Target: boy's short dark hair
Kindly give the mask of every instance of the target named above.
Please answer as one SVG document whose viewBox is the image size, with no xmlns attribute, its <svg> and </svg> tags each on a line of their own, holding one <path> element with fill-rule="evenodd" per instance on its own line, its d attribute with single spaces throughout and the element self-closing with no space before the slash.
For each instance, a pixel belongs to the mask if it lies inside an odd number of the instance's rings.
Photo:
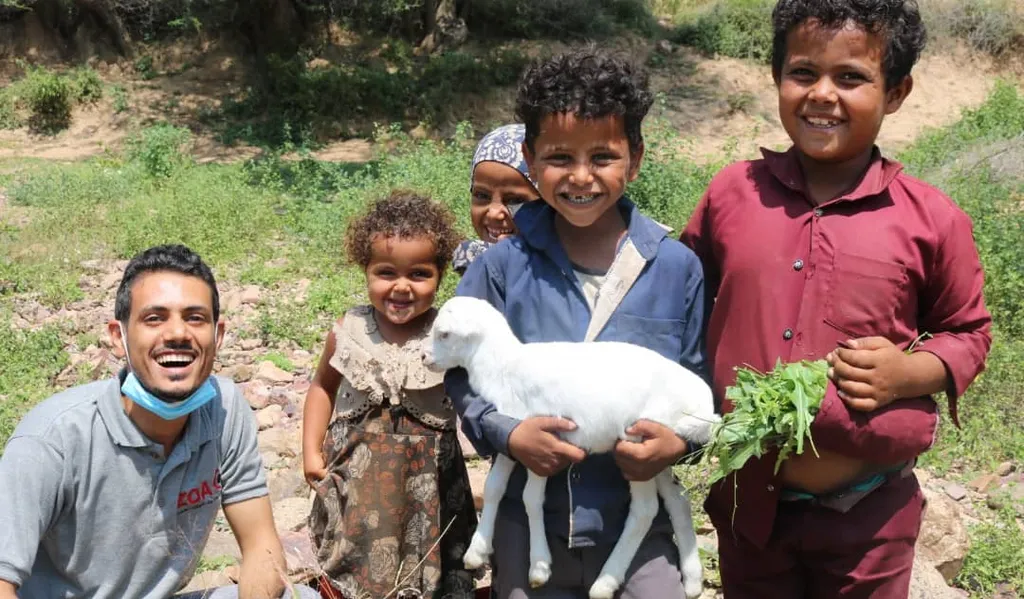
<svg viewBox="0 0 1024 599">
<path fill-rule="evenodd" d="M 653 96 L 648 87 L 648 76 L 644 69 L 623 58 L 600 52 L 592 48 L 579 48 L 531 65 L 524 73 L 520 81 L 515 106 L 516 117 L 525 124 L 525 143 L 531 150 L 538 135 L 541 120 L 550 114 L 571 113 L 582 118 L 600 118 L 614 115 L 623 117 L 627 137 L 631 151 L 637 151 L 643 144 L 641 124 L 653 102 Z"/>
<path fill-rule="evenodd" d="M 179 273 L 201 279 L 211 288 L 213 317 L 215 323 L 219 318 L 219 295 L 213 273 L 197 254 L 187 247 L 179 244 L 166 244 L 147 249 L 133 257 L 126 267 L 116 294 L 115 305 L 115 319 L 121 322 L 128 322 L 131 310 L 131 289 L 134 282 L 138 277 L 149 272 L 166 271 Z"/>
<path fill-rule="evenodd" d="M 375 201 L 364 214 L 349 223 L 345 243 L 345 249 L 350 261 L 365 269 L 371 261 L 373 241 L 380 236 L 408 239 L 421 237 L 429 239 L 435 245 L 436 255 L 435 263 L 442 277 L 456 248 L 462 239 L 456 228 L 454 214 L 445 206 L 432 200 L 429 196 L 408 190 L 394 190 L 388 195 Z"/>
<path fill-rule="evenodd" d="M 773 11 L 773 42 L 772 69 L 775 80 L 779 82 L 787 50 L 787 34 L 803 22 L 811 18 L 827 29 L 838 29 L 851 22 L 882 38 L 885 45 L 885 52 L 882 65 L 887 89 L 895 87 L 910 73 L 925 45 L 927 37 L 926 29 L 922 21 L 916 0 L 779 0 Z"/>
</svg>

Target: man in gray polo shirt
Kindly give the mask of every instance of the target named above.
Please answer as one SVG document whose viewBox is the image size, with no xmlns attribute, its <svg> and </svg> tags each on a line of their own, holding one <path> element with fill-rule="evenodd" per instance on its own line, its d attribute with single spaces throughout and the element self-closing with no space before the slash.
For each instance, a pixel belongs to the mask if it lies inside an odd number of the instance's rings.
<svg viewBox="0 0 1024 599">
<path fill-rule="evenodd" d="M 99 599 L 167 599 L 184 586 L 192 576 L 221 506 L 238 542 L 242 556 L 240 585 L 211 591 L 210 597 L 277 598 L 285 591 L 283 550 L 276 532 L 256 438 L 256 426 L 247 403 L 230 380 L 211 376 L 215 355 L 224 334 L 224 323 L 219 320 L 218 295 L 213 274 L 198 256 L 182 245 L 154 247 L 136 256 L 127 267 L 117 293 L 114 318 L 108 326 L 117 355 L 126 357 L 129 367 L 116 378 L 73 388 L 41 402 L 21 421 L 0 458 L 0 599 L 94 598 Z M 317 597 L 307 586 L 296 589 L 300 597 Z"/>
</svg>

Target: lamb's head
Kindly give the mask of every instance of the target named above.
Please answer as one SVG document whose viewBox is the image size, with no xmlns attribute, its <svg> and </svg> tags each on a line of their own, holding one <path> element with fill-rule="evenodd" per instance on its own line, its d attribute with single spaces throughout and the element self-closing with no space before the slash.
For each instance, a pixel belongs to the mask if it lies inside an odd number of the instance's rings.
<svg viewBox="0 0 1024 599">
<path fill-rule="evenodd" d="M 453 297 L 442 306 L 433 323 L 429 337 L 424 347 L 424 361 L 427 366 L 436 370 L 445 370 L 457 367 L 466 367 L 484 339 L 486 334 L 495 335 L 508 330 L 508 326 L 502 314 L 485 300 L 469 297 Z"/>
</svg>

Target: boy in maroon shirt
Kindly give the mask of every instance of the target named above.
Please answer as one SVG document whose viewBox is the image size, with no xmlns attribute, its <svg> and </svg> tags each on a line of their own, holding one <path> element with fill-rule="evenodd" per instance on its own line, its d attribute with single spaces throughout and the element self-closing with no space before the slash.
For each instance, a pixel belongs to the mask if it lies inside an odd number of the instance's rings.
<svg viewBox="0 0 1024 599">
<path fill-rule="evenodd" d="M 705 507 L 719 533 L 721 575 L 726 599 L 906 598 L 924 501 L 912 470 L 916 457 L 932 445 L 939 415 L 931 394 L 946 391 L 954 423 L 956 400 L 981 371 L 990 345 L 990 317 L 984 305 L 982 273 L 968 217 L 942 192 L 902 173 L 900 164 L 882 157 L 874 143 L 884 117 L 898 110 L 914 85 L 910 73 L 926 37 L 914 0 L 781 0 L 774 9 L 773 74 L 778 88 L 780 118 L 794 145 L 785 153 L 763 151 L 763 159 L 733 164 L 715 176 L 681 238 L 704 262 L 707 289 L 715 299 L 708 323 L 707 343 L 716 397 L 721 401 L 740 364 L 770 371 L 776 361 L 828 358 L 829 389 L 811 430 L 820 456 L 809 451 L 786 460 L 775 476 L 775 454 L 756 460 L 712 489 Z M 903 352 L 925 331 L 931 335 L 909 353 Z"/>
</svg>

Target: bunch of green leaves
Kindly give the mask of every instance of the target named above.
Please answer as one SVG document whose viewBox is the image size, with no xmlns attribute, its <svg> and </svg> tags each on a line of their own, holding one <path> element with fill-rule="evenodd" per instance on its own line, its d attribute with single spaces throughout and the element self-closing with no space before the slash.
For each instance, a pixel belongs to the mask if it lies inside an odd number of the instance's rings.
<svg viewBox="0 0 1024 599">
<path fill-rule="evenodd" d="M 733 403 L 733 409 L 713 429 L 710 442 L 704 448 L 704 461 L 710 464 L 713 457 L 718 459 L 711 469 L 711 484 L 740 469 L 751 457 L 759 457 L 774 449 L 780 451 L 775 466 L 776 472 L 783 461 L 793 453 L 803 454 L 805 436 L 817 455 L 809 428 L 825 396 L 828 364 L 824 360 L 784 363 L 778 362 L 772 372 L 762 373 L 748 367 L 737 368 L 736 383 L 727 389 L 725 397 Z"/>
</svg>

